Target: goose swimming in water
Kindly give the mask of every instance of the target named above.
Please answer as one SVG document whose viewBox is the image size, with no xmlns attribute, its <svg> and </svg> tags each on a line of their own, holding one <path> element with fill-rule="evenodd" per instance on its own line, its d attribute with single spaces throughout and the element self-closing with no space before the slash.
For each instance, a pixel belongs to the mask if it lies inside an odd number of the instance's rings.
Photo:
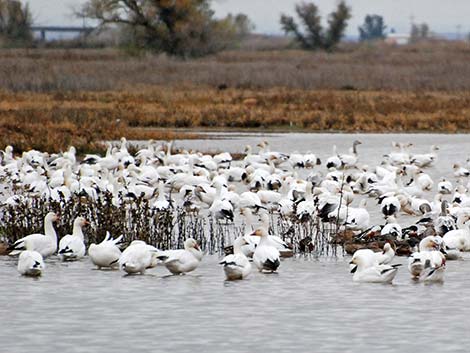
<svg viewBox="0 0 470 353">
<path fill-rule="evenodd" d="M 18 260 L 18 265 L 17 267 L 18 271 L 21 275 L 28 276 L 36 277 L 41 275 L 45 267 L 43 260 L 43 258 L 39 252 L 30 250 L 26 250 L 21 252 Z"/>
<path fill-rule="evenodd" d="M 396 276 L 399 265 L 382 265 L 377 263 L 370 265 L 370 261 L 364 253 L 358 251 L 354 254 L 350 263 L 351 267 L 351 273 L 353 273 L 353 282 L 379 283 L 391 283 Z"/>
<path fill-rule="evenodd" d="M 408 269 L 413 279 L 415 279 L 426 282 L 443 281 L 446 260 L 444 254 L 439 250 L 441 245 L 437 237 L 433 236 L 428 236 L 420 241 L 419 248 L 419 252 L 412 253 L 408 260 Z"/>
<path fill-rule="evenodd" d="M 280 255 L 278 250 L 271 243 L 269 239 L 269 235 L 267 229 L 264 227 L 259 228 L 250 235 L 255 236 L 259 236 L 260 240 L 258 245 L 255 250 L 253 256 L 253 261 L 260 272 L 264 271 L 275 272 L 278 268 L 280 264 Z"/>
<path fill-rule="evenodd" d="M 240 280 L 246 278 L 250 274 L 251 270 L 251 265 L 248 259 L 245 255 L 242 250 L 242 246 L 248 244 L 245 237 L 241 236 L 236 239 L 233 244 L 233 248 L 234 254 L 229 255 L 225 257 L 220 263 L 220 264 L 224 265 L 224 270 L 227 280 Z"/>
</svg>

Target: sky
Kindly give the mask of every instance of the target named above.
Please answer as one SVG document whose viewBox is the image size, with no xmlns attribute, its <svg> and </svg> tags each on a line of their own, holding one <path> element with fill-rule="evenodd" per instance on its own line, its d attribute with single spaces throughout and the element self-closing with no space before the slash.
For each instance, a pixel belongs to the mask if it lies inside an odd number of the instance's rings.
<svg viewBox="0 0 470 353">
<path fill-rule="evenodd" d="M 363 21 L 366 14 L 377 14 L 382 15 L 389 29 L 394 28 L 397 32 L 408 33 L 410 28 L 410 23 L 412 19 L 417 23 L 427 22 L 432 31 L 438 33 L 449 33 L 458 31 L 457 26 L 461 26 L 459 30 L 463 33 L 470 33 L 470 22 L 468 18 L 470 13 L 470 0 L 454 0 L 450 1 L 436 0 L 346 0 L 352 9 L 352 18 L 347 29 L 347 35 L 357 35 L 357 28 Z M 229 13 L 246 13 L 256 25 L 256 32 L 271 34 L 281 34 L 279 23 L 280 13 L 294 14 L 294 5 L 302 0 L 213 0 L 213 8 L 218 16 L 222 17 Z M 33 13 L 36 25 L 81 25 L 82 21 L 71 16 L 72 8 L 80 6 L 86 0 L 27 0 Z M 337 4 L 337 0 L 314 0 L 323 15 L 330 13 Z"/>
</svg>

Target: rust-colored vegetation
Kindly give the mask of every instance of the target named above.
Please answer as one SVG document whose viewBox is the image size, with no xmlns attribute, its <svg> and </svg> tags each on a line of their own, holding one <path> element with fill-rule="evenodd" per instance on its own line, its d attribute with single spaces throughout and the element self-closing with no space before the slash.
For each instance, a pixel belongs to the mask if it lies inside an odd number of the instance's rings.
<svg viewBox="0 0 470 353">
<path fill-rule="evenodd" d="M 344 47 L 337 53 L 310 53 L 292 50 L 241 51 L 225 52 L 209 58 L 187 61 L 172 60 L 161 56 L 130 57 L 113 50 L 0 50 L 0 148 L 12 143 L 17 151 L 32 148 L 50 151 L 65 149 L 72 143 L 82 152 L 101 149 L 101 141 L 125 136 L 129 139 L 171 139 L 192 136 L 174 128 L 216 129 L 251 128 L 315 131 L 412 132 L 418 131 L 445 132 L 470 132 L 470 46 L 463 43 L 438 43 L 400 47 L 374 46 Z"/>
</svg>

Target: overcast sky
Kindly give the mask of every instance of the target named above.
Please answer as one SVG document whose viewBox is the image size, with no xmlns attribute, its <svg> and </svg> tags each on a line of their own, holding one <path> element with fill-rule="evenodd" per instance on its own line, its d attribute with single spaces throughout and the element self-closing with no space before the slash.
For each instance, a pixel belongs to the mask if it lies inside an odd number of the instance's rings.
<svg viewBox="0 0 470 353">
<path fill-rule="evenodd" d="M 457 32 L 457 26 L 461 25 L 462 34 L 470 31 L 470 0 L 454 0 L 450 1 L 438 0 L 347 0 L 353 11 L 353 17 L 350 22 L 347 31 L 347 35 L 357 35 L 357 27 L 361 23 L 366 14 L 381 14 L 389 28 L 394 28 L 399 32 L 409 32 L 411 18 L 418 23 L 424 22 L 428 23 L 434 32 Z M 223 16 L 230 12 L 235 13 L 241 12 L 247 14 L 256 25 L 256 31 L 263 33 L 280 33 L 279 22 L 280 12 L 291 14 L 295 11 L 293 6 L 301 0 L 213 0 L 213 6 L 218 16 Z M 47 25 L 81 25 L 81 21 L 71 17 L 71 8 L 87 1 L 83 0 L 30 0 L 22 2 L 28 2 L 32 10 L 36 24 Z M 328 14 L 336 6 L 337 0 L 314 0 L 323 14 Z"/>
</svg>

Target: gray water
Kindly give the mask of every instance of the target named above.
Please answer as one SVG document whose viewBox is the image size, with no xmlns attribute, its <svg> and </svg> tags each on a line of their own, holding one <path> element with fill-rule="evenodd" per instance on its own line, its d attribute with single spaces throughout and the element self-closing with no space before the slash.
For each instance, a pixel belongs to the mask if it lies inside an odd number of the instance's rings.
<svg viewBox="0 0 470 353">
<path fill-rule="evenodd" d="M 278 274 L 261 274 L 253 272 L 248 280 L 226 283 L 217 256 L 206 256 L 197 270 L 187 276 L 168 276 L 165 267 L 158 267 L 141 276 L 125 276 L 120 271 L 96 271 L 88 259 L 73 263 L 59 263 L 56 258 L 47 259 L 44 277 L 37 279 L 21 277 L 16 271 L 16 258 L 0 257 L 0 352 L 167 352 L 256 352 L 468 352 L 470 343 L 468 332 L 470 309 L 468 297 L 470 263 L 469 259 L 448 263 L 445 283 L 429 285 L 413 282 L 406 271 L 406 258 L 395 258 L 394 262 L 405 264 L 399 271 L 393 285 L 353 283 L 348 268 L 349 257 L 319 258 L 300 257 L 283 260 Z M 336 143 L 340 151 L 346 151 L 353 139 L 361 138 L 360 155 L 362 160 L 374 166 L 390 148 L 390 141 L 413 141 L 417 146 L 416 151 L 426 152 L 433 142 L 441 146 L 439 162 L 428 172 L 435 178 L 442 175 L 451 176 L 451 162 L 465 160 L 470 149 L 470 139 L 465 135 L 345 135 L 307 134 L 283 135 L 276 134 L 261 137 L 270 141 L 273 150 L 290 151 L 316 150 L 323 159 L 331 154 L 331 144 Z M 226 140 L 199 141 L 180 141 L 177 145 L 240 152 L 245 144 L 260 142 L 260 136 L 232 136 Z"/>
</svg>

